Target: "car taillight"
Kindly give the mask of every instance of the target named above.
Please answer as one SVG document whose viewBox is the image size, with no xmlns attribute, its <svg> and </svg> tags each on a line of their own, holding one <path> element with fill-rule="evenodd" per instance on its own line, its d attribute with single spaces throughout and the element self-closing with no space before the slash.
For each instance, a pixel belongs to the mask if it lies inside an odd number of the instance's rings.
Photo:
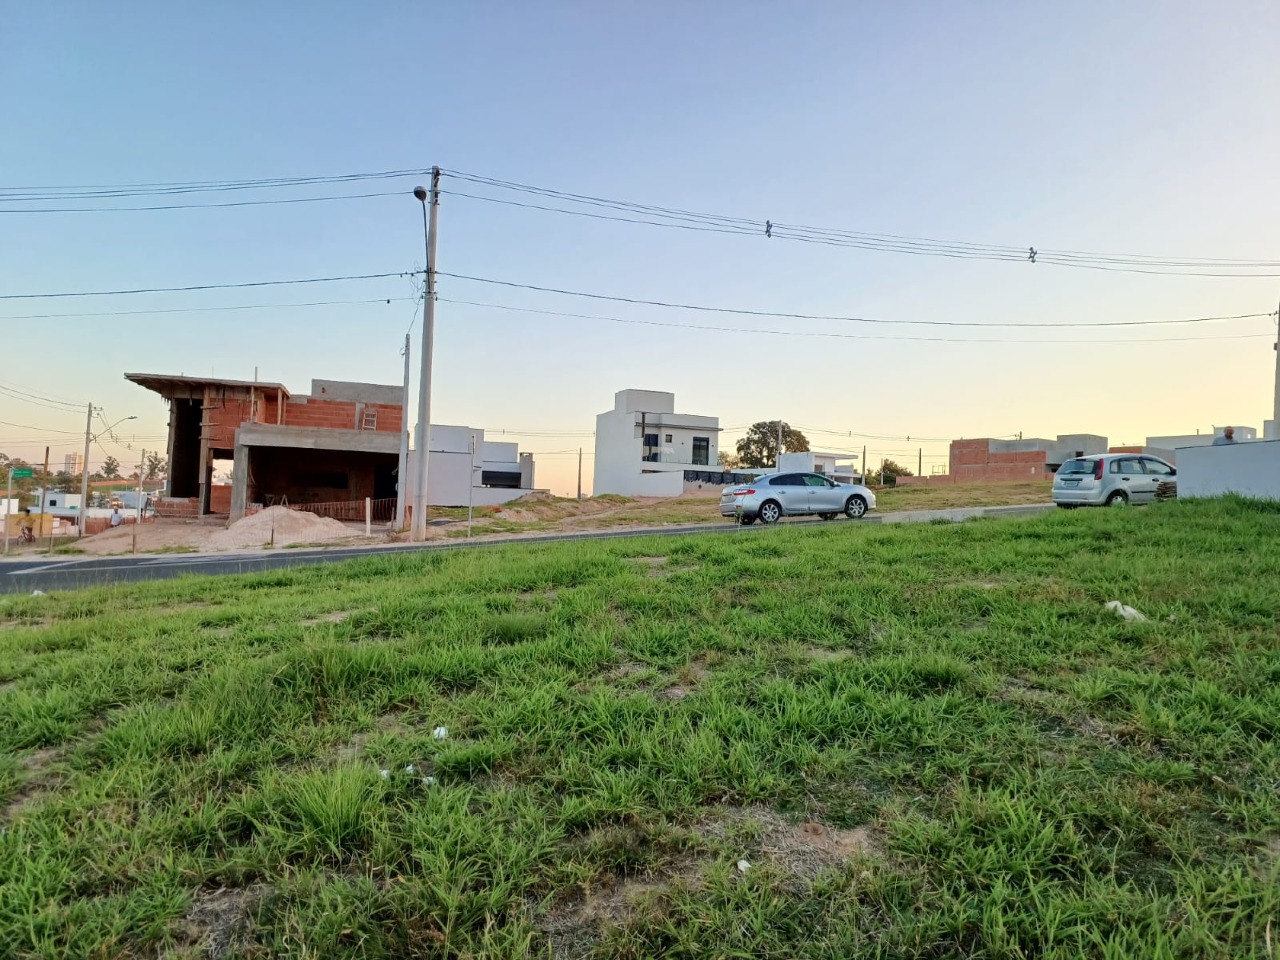
<svg viewBox="0 0 1280 960">
<path fill-rule="evenodd" d="M 1103 476 L 1104 464 L 1103 460 L 1099 460 L 1094 463 L 1093 477 L 1097 480 L 1101 480 Z"/>
<path fill-rule="evenodd" d="M 743 496 L 747 496 L 754 495 L 756 491 L 753 489 L 738 490 L 736 495 Z"/>
</svg>

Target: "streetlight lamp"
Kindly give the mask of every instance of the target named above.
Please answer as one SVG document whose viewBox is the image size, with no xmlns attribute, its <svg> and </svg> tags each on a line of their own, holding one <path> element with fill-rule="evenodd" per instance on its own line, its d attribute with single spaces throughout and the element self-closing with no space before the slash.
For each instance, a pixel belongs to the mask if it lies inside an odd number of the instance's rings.
<svg viewBox="0 0 1280 960">
<path fill-rule="evenodd" d="M 413 196 L 422 203 L 426 260 L 423 320 L 424 324 L 417 426 L 417 472 L 413 503 L 411 539 L 416 542 L 426 540 L 427 485 L 429 452 L 431 375 L 434 333 L 435 283 L 435 263 L 440 171 L 439 167 L 432 167 L 431 191 L 421 186 L 414 187 Z"/>
<path fill-rule="evenodd" d="M 84 536 L 87 523 L 89 476 L 89 459 L 91 442 L 98 437 L 91 432 L 92 420 L 95 409 L 93 405 L 89 404 L 86 426 L 84 452 L 82 471 L 79 535 Z M 114 427 L 121 423 L 132 420 L 136 420 L 137 416 L 127 416 L 105 427 L 102 433 L 109 434 Z M 101 415 L 101 408 L 97 408 L 97 412 Z"/>
</svg>

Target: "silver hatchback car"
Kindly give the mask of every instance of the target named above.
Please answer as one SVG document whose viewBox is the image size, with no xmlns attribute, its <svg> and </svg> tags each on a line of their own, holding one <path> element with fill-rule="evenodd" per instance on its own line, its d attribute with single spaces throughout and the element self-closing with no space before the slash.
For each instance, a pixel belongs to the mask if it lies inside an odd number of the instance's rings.
<svg viewBox="0 0 1280 960">
<path fill-rule="evenodd" d="M 1176 469 L 1162 459 L 1148 455 L 1126 454 L 1108 454 L 1076 458 L 1063 463 L 1055 475 L 1053 486 L 1053 501 L 1061 508 L 1084 506 L 1119 506 L 1154 502 L 1156 498 L 1158 485 L 1176 478 Z"/>
<path fill-rule="evenodd" d="M 825 520 L 831 520 L 841 513 L 853 519 L 861 518 L 876 506 L 876 499 L 871 490 L 860 484 L 839 483 L 818 473 L 780 473 L 761 476 L 751 482 L 723 488 L 720 506 L 721 515 L 739 517 L 744 525 L 754 523 L 757 519 L 766 524 L 776 523 L 782 516 L 801 515 L 816 515 Z"/>
</svg>

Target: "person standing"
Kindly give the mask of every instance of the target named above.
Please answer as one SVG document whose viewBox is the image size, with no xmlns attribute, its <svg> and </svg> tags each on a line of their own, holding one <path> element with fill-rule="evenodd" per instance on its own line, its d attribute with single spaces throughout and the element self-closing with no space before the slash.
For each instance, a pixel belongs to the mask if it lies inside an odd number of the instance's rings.
<svg viewBox="0 0 1280 960">
<path fill-rule="evenodd" d="M 1234 427 L 1228 426 L 1223 429 L 1223 434 L 1212 441 L 1212 445 L 1228 445 L 1237 443 L 1234 437 Z"/>
<path fill-rule="evenodd" d="M 123 518 L 119 511 L 119 507 L 115 507 L 110 518 L 110 526 L 113 528 L 119 527 L 123 522 Z"/>
</svg>

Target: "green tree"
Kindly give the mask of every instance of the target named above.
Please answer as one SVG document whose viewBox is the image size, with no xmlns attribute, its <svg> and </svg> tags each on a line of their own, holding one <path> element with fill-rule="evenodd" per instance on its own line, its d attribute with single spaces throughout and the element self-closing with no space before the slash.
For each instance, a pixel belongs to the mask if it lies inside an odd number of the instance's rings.
<svg viewBox="0 0 1280 960">
<path fill-rule="evenodd" d="M 907 468 L 891 460 L 885 460 L 880 469 L 870 472 L 867 476 L 867 481 L 879 484 L 893 484 L 900 476 L 914 476 L 913 472 Z"/>
<path fill-rule="evenodd" d="M 748 430 L 745 437 L 737 442 L 736 449 L 739 464 L 743 467 L 754 467 L 777 466 L 779 452 L 778 447 L 779 421 L 763 421 L 753 424 Z M 804 452 L 810 450 L 809 442 L 803 434 L 783 422 L 781 426 L 782 430 L 782 452 Z"/>
<path fill-rule="evenodd" d="M 109 456 L 104 461 L 100 472 L 103 479 L 113 480 L 121 478 L 119 461 L 115 457 Z"/>
<path fill-rule="evenodd" d="M 157 452 L 151 452 L 146 455 L 145 476 L 146 481 L 154 481 L 163 478 L 167 473 L 168 466 L 167 458 Z"/>
</svg>

